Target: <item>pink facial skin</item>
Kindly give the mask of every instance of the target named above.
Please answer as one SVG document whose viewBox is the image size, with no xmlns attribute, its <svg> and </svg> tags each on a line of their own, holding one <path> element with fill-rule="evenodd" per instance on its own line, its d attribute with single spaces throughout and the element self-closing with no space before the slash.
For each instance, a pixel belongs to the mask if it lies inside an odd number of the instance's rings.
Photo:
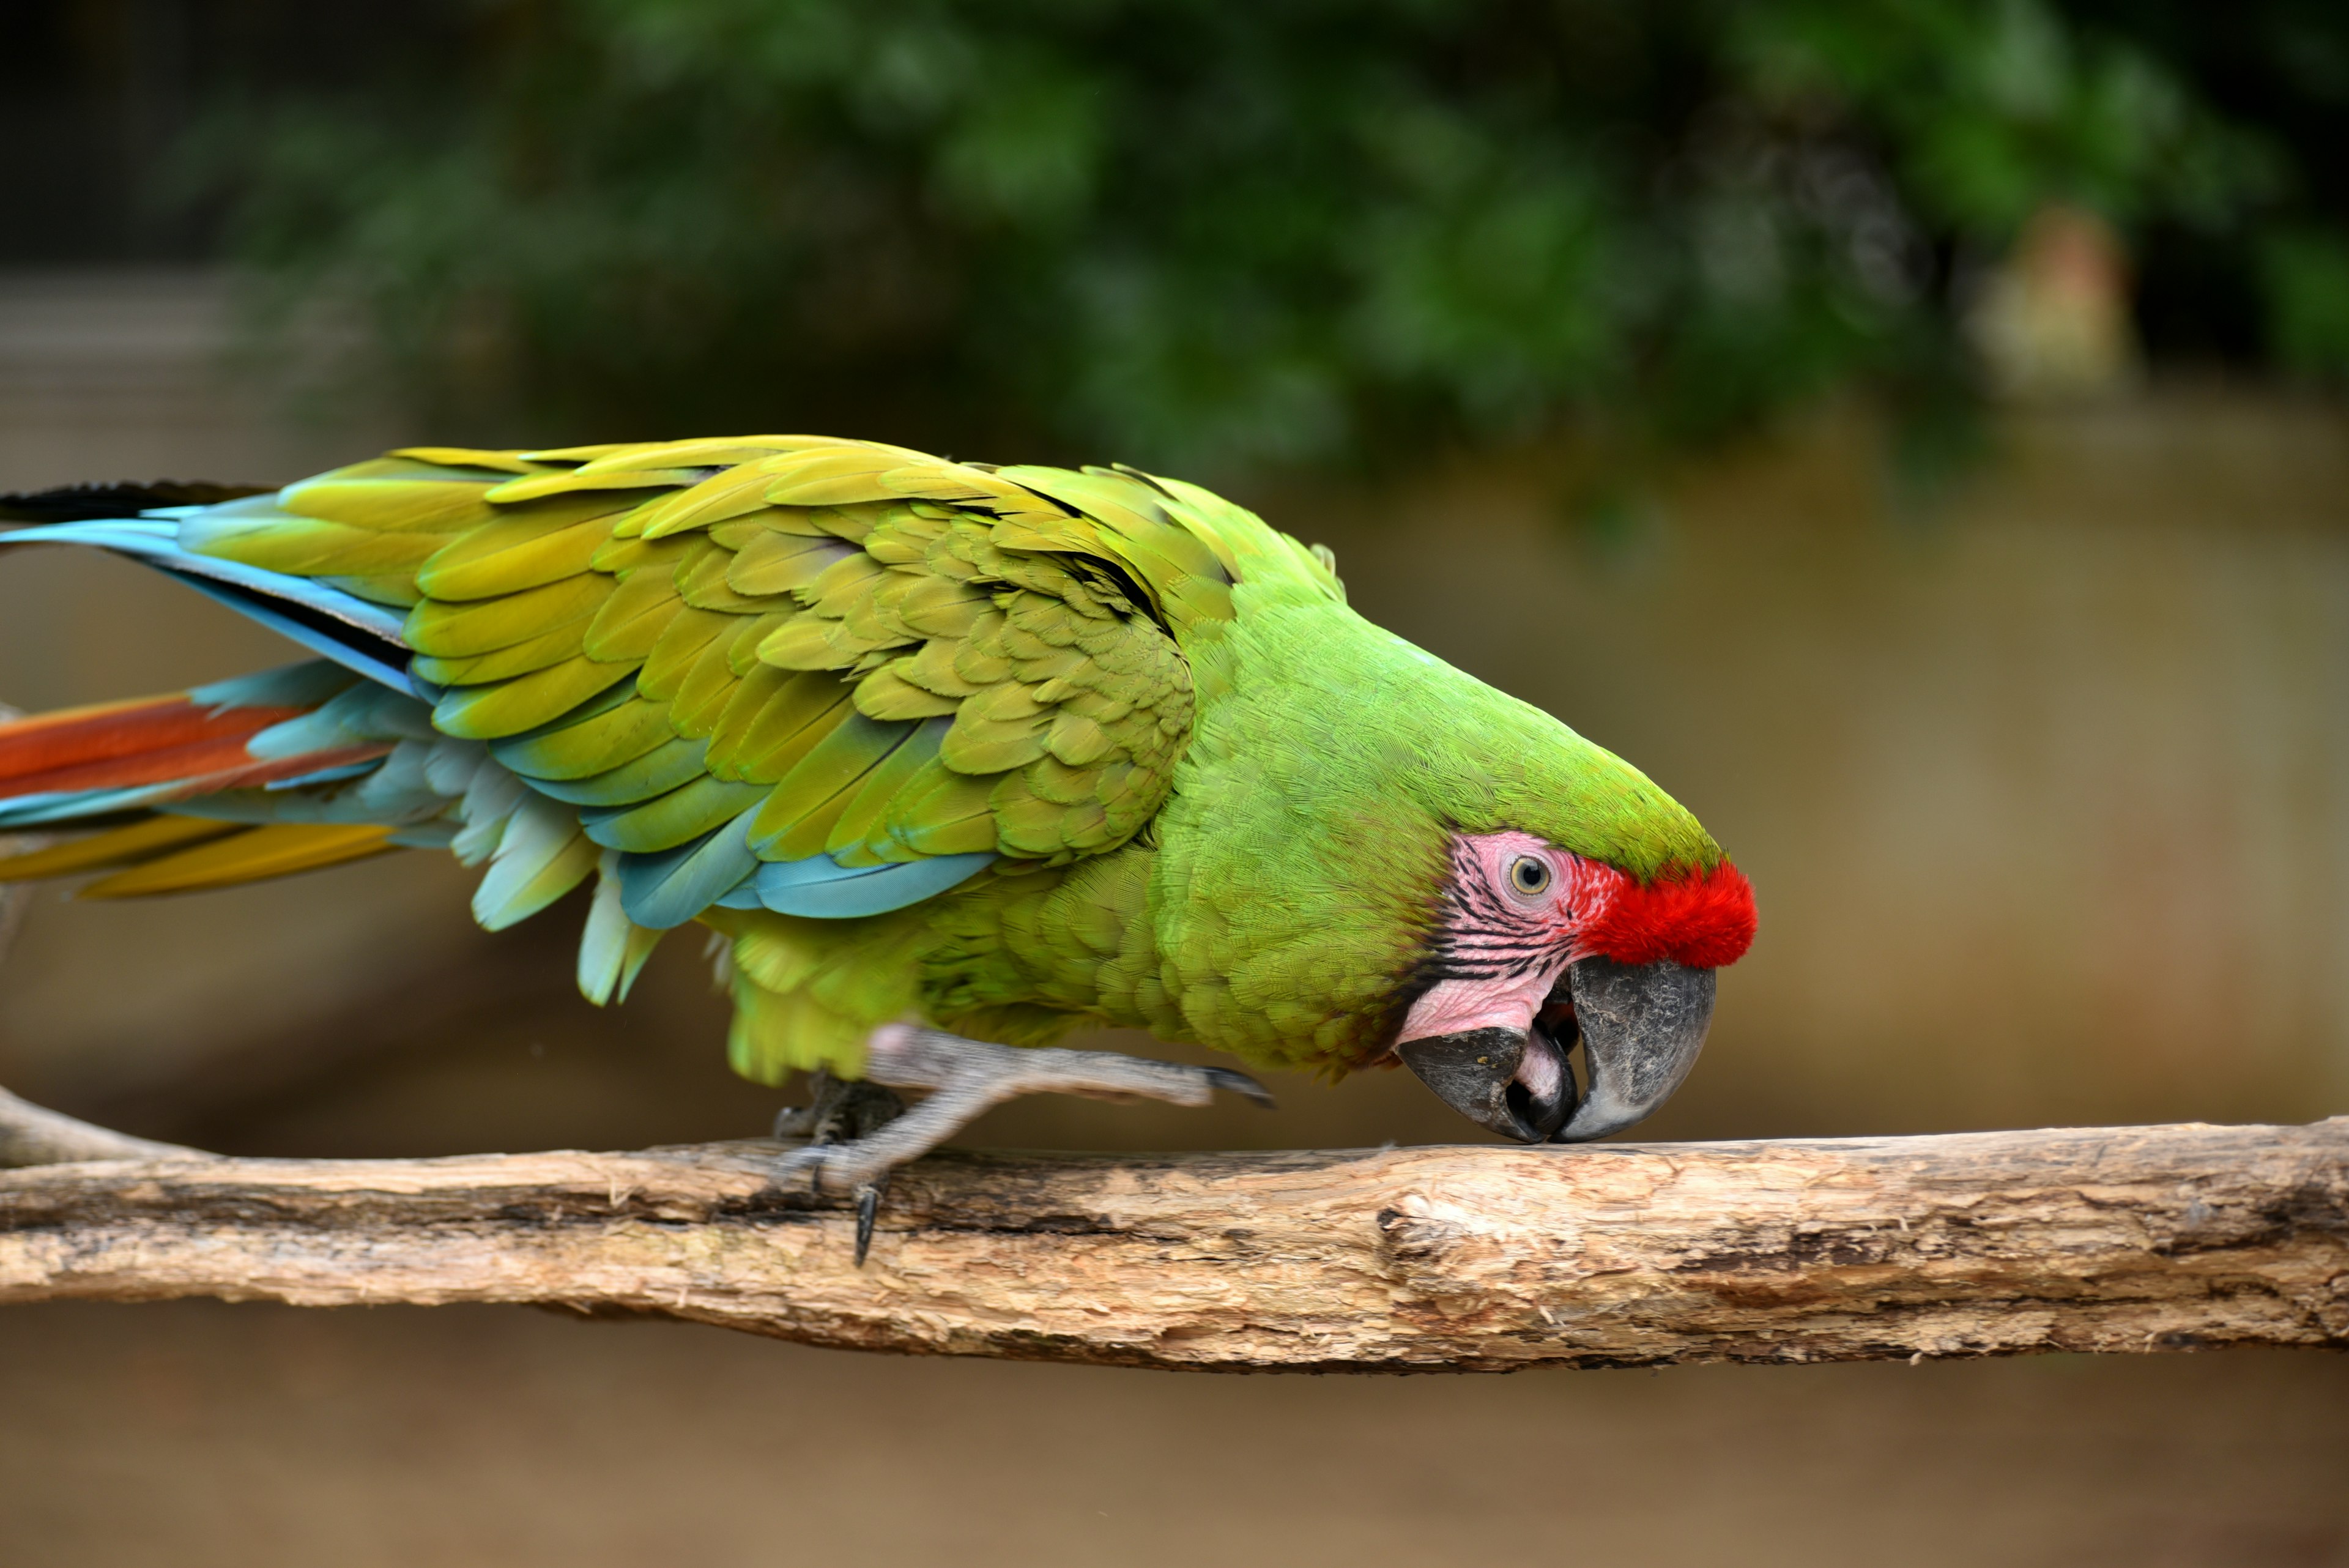
<svg viewBox="0 0 2349 1568">
<path fill-rule="evenodd" d="M 1417 1000 L 1398 1034 L 1398 1043 L 1486 1028 L 1527 1031 L 1565 968 L 1578 955 L 1575 933 L 1613 890 L 1609 873 L 1526 833 L 1506 831 L 1455 837 L 1453 846 L 1454 877 L 1443 936 L 1446 959 L 1458 968 L 1495 971 L 1489 978 L 1450 978 L 1438 981 Z M 1548 887 L 1530 896 L 1513 884 L 1510 871 L 1518 860 L 1537 858 L 1549 868 Z"/>
<path fill-rule="evenodd" d="M 1490 1027 L 1518 1031 L 1527 1030 L 1567 963 L 1562 956 L 1553 969 L 1506 980 L 1446 980 L 1438 982 L 1421 996 L 1406 1018 L 1396 1044 Z"/>
</svg>

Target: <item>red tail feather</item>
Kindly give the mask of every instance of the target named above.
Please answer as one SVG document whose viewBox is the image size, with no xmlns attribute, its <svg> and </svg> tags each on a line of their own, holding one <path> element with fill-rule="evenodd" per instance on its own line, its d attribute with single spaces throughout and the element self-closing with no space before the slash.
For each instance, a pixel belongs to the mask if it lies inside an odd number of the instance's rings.
<svg viewBox="0 0 2349 1568">
<path fill-rule="evenodd" d="M 264 761 L 254 759 L 244 744 L 254 733 L 308 711 L 286 706 L 212 708 L 174 696 L 68 710 L 0 725 L 0 798 L 50 793 L 120 788 L 184 782 L 209 789 L 254 786 L 385 753 L 386 745 Z"/>
</svg>

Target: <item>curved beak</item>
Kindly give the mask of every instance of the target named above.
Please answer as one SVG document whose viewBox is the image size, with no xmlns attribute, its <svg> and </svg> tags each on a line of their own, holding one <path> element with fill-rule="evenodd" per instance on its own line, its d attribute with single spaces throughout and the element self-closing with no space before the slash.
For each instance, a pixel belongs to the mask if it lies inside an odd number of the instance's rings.
<svg viewBox="0 0 2349 1568">
<path fill-rule="evenodd" d="M 1707 1033 L 1715 999 L 1715 971 L 1689 968 L 1667 960 L 1633 967 L 1594 956 L 1570 965 L 1567 976 L 1585 1051 L 1589 1085 L 1582 1101 L 1554 1139 L 1562 1142 L 1591 1140 L 1641 1121 L 1671 1096 L 1693 1066 Z"/>
<path fill-rule="evenodd" d="M 1715 972 L 1663 961 L 1636 967 L 1593 956 L 1568 966 L 1537 1016 L 1524 1029 L 1487 1027 L 1413 1040 L 1396 1046 L 1397 1056 L 1436 1094 L 1475 1123 L 1502 1136 L 1525 1143 L 1590 1140 L 1636 1124 L 1665 1101 L 1692 1069 L 1706 1035 L 1714 1002 Z M 1585 1049 L 1588 1086 L 1579 1096 L 1567 1056 L 1578 1036 Z"/>
</svg>

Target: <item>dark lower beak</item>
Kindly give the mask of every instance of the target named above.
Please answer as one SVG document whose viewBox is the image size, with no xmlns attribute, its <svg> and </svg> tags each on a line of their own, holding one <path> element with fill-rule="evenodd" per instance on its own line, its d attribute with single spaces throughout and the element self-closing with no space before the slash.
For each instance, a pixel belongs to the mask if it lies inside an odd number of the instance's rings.
<svg viewBox="0 0 2349 1568">
<path fill-rule="evenodd" d="M 1526 1032 L 1490 1028 L 1412 1041 L 1397 1047 L 1397 1056 L 1436 1094 L 1474 1122 L 1506 1137 L 1526 1143 L 1589 1140 L 1636 1124 L 1662 1104 L 1686 1076 L 1702 1049 L 1714 1002 L 1715 972 L 1664 961 L 1635 966 L 1591 957 L 1569 966 L 1542 1013 Z M 1588 1087 L 1578 1097 L 1567 1055 L 1578 1035 L 1585 1048 Z"/>
<path fill-rule="evenodd" d="M 1538 1022 L 1528 1033 L 1494 1027 L 1413 1040 L 1395 1048 L 1398 1057 L 1440 1097 L 1483 1127 L 1522 1143 L 1549 1141 L 1566 1124 L 1576 1102 L 1575 1080 L 1565 1057 L 1572 1037 L 1562 1047 Z"/>
</svg>

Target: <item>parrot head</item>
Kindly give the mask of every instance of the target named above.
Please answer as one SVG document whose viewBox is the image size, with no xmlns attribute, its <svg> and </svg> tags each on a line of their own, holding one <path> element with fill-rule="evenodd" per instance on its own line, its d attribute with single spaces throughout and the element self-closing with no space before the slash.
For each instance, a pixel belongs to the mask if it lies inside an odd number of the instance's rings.
<svg viewBox="0 0 2349 1568">
<path fill-rule="evenodd" d="M 1290 1038 L 1309 1038 L 1318 1055 L 1288 1054 L 1287 1064 L 1339 1069 L 1401 1064 L 1474 1123 L 1525 1143 L 1593 1139 L 1639 1122 L 1670 1096 L 1693 1065 L 1713 1016 L 1715 971 L 1743 956 L 1756 927 L 1751 886 L 1694 816 L 1638 769 L 1556 718 L 1355 615 L 1334 597 L 1244 580 L 1230 631 L 1189 650 L 1202 699 L 1199 722 L 1154 842 L 1161 940 L 1184 996 L 1185 1017 L 1211 1020 L 1216 1045 L 1273 1058 Z M 1581 1047 L 1582 1085 L 1569 1059 Z"/>
<path fill-rule="evenodd" d="M 1394 639 L 1373 669 L 1384 701 L 1374 738 L 1361 745 L 1337 828 L 1322 840 L 1347 898 L 1318 911 L 1332 934 L 1408 909 L 1377 1046 L 1477 1125 L 1520 1142 L 1578 1141 L 1599 1137 L 1643 1119 L 1674 1091 L 1694 1064 L 1713 1015 L 1716 971 L 1744 953 L 1756 928 L 1752 888 L 1695 817 L 1631 764 L 1557 721 Z M 1578 1085 L 1568 1057 L 1579 1044 L 1584 1081 Z M 1391 896 L 1354 905 L 1364 888 Z"/>
<path fill-rule="evenodd" d="M 1482 1127 L 1522 1142 L 1578 1141 L 1598 1137 L 1641 1121 L 1678 1087 L 1698 1056 L 1713 1013 L 1716 968 L 1741 957 L 1754 932 L 1751 887 L 1731 862 L 1673 867 L 1649 880 L 1522 829 L 1452 834 L 1429 947 L 1394 1048 L 1396 1056 L 1440 1096 Z M 1579 1041 L 1588 1084 L 1578 1088 L 1568 1056 Z"/>
</svg>

